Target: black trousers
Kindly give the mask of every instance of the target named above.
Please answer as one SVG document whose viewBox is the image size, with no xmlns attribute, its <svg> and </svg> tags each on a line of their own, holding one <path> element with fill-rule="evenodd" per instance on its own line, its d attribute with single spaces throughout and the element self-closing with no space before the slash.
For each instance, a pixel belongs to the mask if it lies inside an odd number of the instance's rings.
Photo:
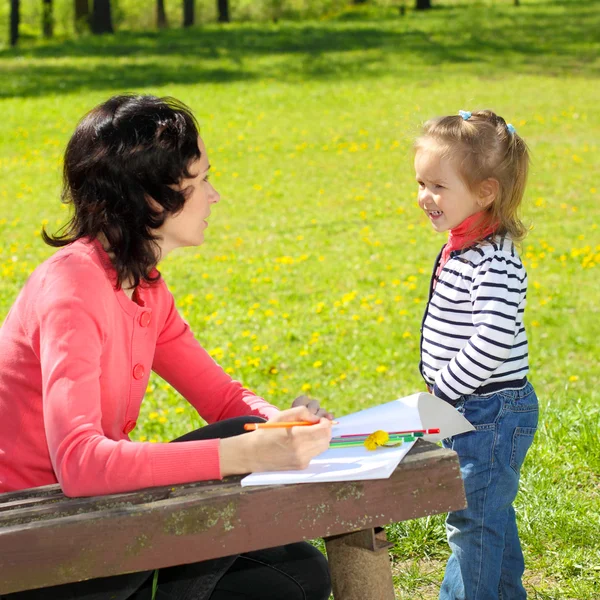
<svg viewBox="0 0 600 600">
<path fill-rule="evenodd" d="M 323 554 L 305 541 L 283 546 L 212 560 L 161 569 L 158 573 L 155 600 L 328 600 L 331 591 L 330 578 L 327 562 Z M 154 570 L 138 573 L 96 579 L 0 596 L 1 600 L 151 600 L 154 580 Z M 189 433 L 172 441 L 177 442 L 230 437 L 244 433 L 243 424 L 250 422 L 260 422 L 264 420 L 259 417 L 245 416 L 218 422 Z"/>
</svg>

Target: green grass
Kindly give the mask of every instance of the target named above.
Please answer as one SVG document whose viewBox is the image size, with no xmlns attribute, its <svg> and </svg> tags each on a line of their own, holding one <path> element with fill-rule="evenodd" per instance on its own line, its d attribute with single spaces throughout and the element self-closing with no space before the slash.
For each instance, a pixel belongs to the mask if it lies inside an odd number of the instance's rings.
<svg viewBox="0 0 600 600">
<path fill-rule="evenodd" d="M 492 107 L 514 124 L 530 146 L 533 163 L 522 215 L 533 228 L 522 249 L 530 280 L 526 321 L 531 347 L 531 377 L 542 403 L 540 430 L 525 465 L 517 506 L 527 564 L 526 585 L 533 599 L 592 599 L 600 596 L 600 493 L 598 320 L 600 112 L 597 97 L 600 55 L 598 2 L 534 2 L 515 8 L 509 3 L 443 6 L 430 12 L 399 17 L 390 9 L 343 12 L 321 21 L 207 26 L 189 31 L 131 32 L 109 37 L 60 40 L 52 43 L 28 42 L 19 50 L 0 50 L 0 275 L 0 320 L 35 265 L 51 253 L 38 236 L 43 221 L 53 231 L 68 215 L 59 202 L 61 153 L 80 115 L 113 93 L 130 90 L 177 96 L 191 106 L 199 118 L 222 200 L 214 210 L 204 247 L 175 252 L 161 268 L 201 343 L 237 378 L 282 408 L 306 390 L 340 415 L 423 389 L 417 369 L 419 330 L 432 260 L 444 238 L 433 233 L 416 207 L 411 143 L 423 119 L 463 108 Z M 441 516 L 396 525 L 388 532 L 395 541 L 397 590 L 400 598 L 435 598 L 447 552 Z M 168 385 L 153 377 L 135 435 L 136 439 L 167 440 L 201 423 Z"/>
</svg>

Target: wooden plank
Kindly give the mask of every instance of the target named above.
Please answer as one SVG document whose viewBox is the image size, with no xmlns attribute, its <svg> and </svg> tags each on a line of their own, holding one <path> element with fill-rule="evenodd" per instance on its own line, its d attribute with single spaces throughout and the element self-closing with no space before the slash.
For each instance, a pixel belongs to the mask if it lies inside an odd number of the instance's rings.
<svg viewBox="0 0 600 600">
<path fill-rule="evenodd" d="M 9 526 L 65 517 L 74 514 L 80 514 L 96 512 L 128 507 L 168 498 L 172 492 L 169 488 L 153 488 L 138 492 L 91 498 L 67 498 L 61 494 L 52 498 L 47 498 L 42 501 L 38 498 L 28 502 L 22 499 L 9 504 L 13 504 L 12 510 L 0 511 L 0 528 Z"/>
<path fill-rule="evenodd" d="M 13 510 L 22 505 L 30 505 L 47 503 L 62 499 L 64 497 L 60 488 L 57 484 L 53 486 L 47 486 L 25 490 L 0 494 L 0 513 Z"/>
<path fill-rule="evenodd" d="M 110 507 L 110 496 L 82 505 L 80 514 L 73 513 L 57 518 L 44 518 L 26 523 L 0 527 L 0 594 L 105 576 L 194 562 L 298 541 L 330 536 L 465 507 L 464 490 L 455 453 L 420 441 L 389 479 L 365 481 L 241 488 L 238 478 L 230 478 L 224 482 L 173 487 L 166 497 L 129 505 L 121 503 Z"/>
</svg>

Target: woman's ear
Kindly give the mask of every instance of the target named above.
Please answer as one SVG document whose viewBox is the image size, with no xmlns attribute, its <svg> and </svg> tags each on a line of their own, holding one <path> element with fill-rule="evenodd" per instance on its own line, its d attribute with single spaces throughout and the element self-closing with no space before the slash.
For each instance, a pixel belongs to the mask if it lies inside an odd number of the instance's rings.
<svg viewBox="0 0 600 600">
<path fill-rule="evenodd" d="M 499 191 L 499 183 L 496 179 L 488 178 L 481 183 L 479 187 L 478 199 L 478 203 L 482 208 L 486 208 L 490 206 L 494 201 L 498 195 Z"/>
</svg>

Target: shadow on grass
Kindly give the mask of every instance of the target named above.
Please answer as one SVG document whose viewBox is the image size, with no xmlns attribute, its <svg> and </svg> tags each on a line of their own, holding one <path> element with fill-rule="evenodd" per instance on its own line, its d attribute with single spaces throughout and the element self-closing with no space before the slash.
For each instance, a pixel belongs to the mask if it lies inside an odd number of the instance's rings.
<svg viewBox="0 0 600 600">
<path fill-rule="evenodd" d="M 524 74 L 598 76 L 600 69 L 598 57 L 600 18 L 596 3 L 552 2 L 519 7 L 456 7 L 441 9 L 424 14 L 410 13 L 408 17 L 366 22 L 329 21 L 320 23 L 238 24 L 161 32 L 131 33 L 59 41 L 0 51 L 0 73 L 4 82 L 0 89 L 0 97 L 17 97 L 67 93 L 83 89 L 126 88 L 130 89 L 169 84 L 220 83 L 265 79 L 289 81 L 315 79 L 339 80 L 360 77 L 377 77 L 426 69 L 434 76 L 443 75 L 468 62 L 474 74 L 498 77 L 516 70 Z"/>
</svg>

